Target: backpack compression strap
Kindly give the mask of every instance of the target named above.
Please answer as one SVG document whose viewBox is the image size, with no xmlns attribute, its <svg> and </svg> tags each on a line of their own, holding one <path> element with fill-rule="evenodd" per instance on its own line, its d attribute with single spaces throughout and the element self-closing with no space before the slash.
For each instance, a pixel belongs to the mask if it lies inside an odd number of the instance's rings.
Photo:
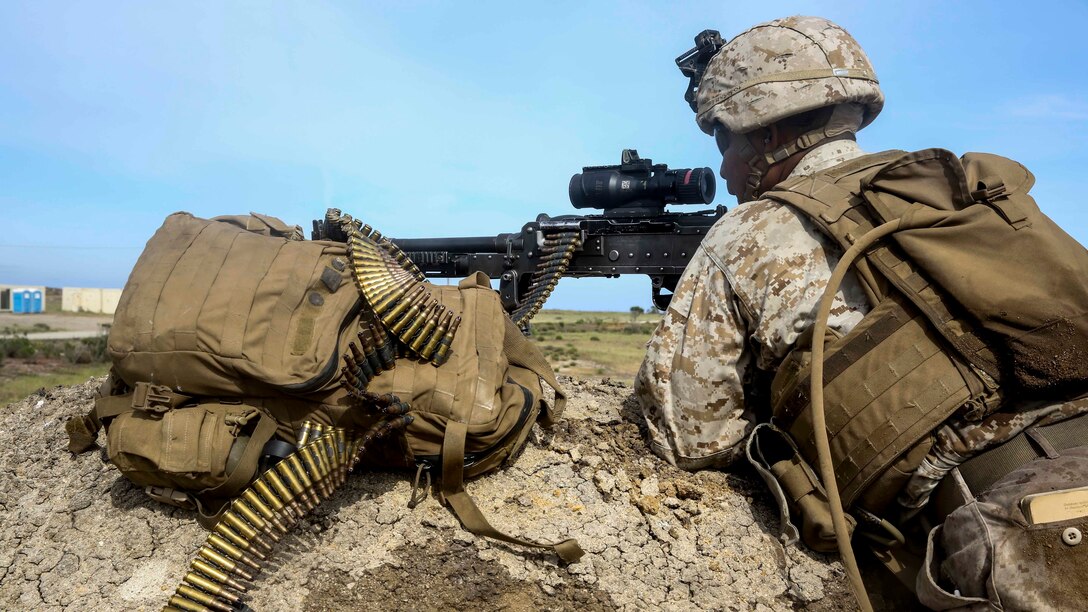
<svg viewBox="0 0 1088 612">
<path fill-rule="evenodd" d="M 545 412 L 540 419 L 544 427 L 551 427 L 563 414 L 567 399 L 557 380 L 552 368 L 540 352 L 522 333 L 510 318 L 505 318 L 506 325 L 503 350 L 511 364 L 521 366 L 535 373 L 549 385 L 555 393 L 554 406 Z"/>
<path fill-rule="evenodd" d="M 513 537 L 494 528 L 487 520 L 464 488 L 464 459 L 467 434 L 467 423 L 451 419 L 447 425 L 442 447 L 442 469 L 440 489 L 442 499 L 448 504 L 465 528 L 471 533 L 527 547 L 553 550 L 565 562 L 573 564 L 585 554 L 575 539 L 569 539 L 554 543 L 539 543 Z M 511 363 L 527 368 L 542 378 L 555 392 L 554 408 L 541 416 L 544 426 L 550 426 L 561 414 L 565 406 L 566 398 L 551 368 L 538 350 L 534 348 L 509 318 L 504 316 L 505 322 L 503 349 Z"/>
<path fill-rule="evenodd" d="M 467 424 L 450 420 L 447 426 L 442 448 L 442 465 L 441 492 L 443 500 L 448 504 L 466 529 L 473 534 L 492 538 L 502 541 L 527 547 L 553 550 L 564 561 L 570 564 L 577 561 L 585 554 L 575 539 L 569 539 L 554 543 L 539 543 L 512 537 L 494 528 L 487 520 L 464 488 L 463 480 L 465 445 L 467 434 Z"/>
<path fill-rule="evenodd" d="M 70 418 L 64 426 L 69 437 L 68 450 L 75 454 L 83 453 L 93 448 L 104 421 L 124 413 L 140 409 L 161 412 L 174 408 L 191 399 L 191 396 L 175 393 L 166 386 L 140 382 L 135 384 L 131 393 L 120 395 L 105 395 L 96 398 L 94 406 L 83 416 Z"/>
</svg>

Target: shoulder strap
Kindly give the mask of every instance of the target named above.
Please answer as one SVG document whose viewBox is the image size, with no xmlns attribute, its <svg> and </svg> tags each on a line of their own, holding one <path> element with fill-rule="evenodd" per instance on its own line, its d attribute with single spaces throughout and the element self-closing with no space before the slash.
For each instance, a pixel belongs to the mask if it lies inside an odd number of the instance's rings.
<svg viewBox="0 0 1088 612">
<path fill-rule="evenodd" d="M 442 451 L 442 465 L 441 490 L 442 498 L 450 507 L 466 529 L 476 535 L 484 536 L 510 543 L 533 548 L 551 549 L 565 562 L 573 564 L 585 554 L 575 539 L 568 539 L 553 543 L 542 543 L 516 538 L 499 531 L 490 524 L 465 490 L 463 481 L 465 442 L 467 434 L 467 424 L 460 422 L 450 421 L 446 428 Z"/>
<path fill-rule="evenodd" d="M 135 384 L 131 392 L 121 395 L 108 395 L 97 397 L 94 406 L 85 415 L 70 418 L 64 426 L 69 437 L 68 451 L 77 454 L 85 452 L 95 447 L 97 436 L 105 421 L 126 412 L 137 410 L 147 410 L 153 412 L 162 412 L 178 406 L 190 400 L 190 396 L 173 392 L 169 387 L 141 382 Z"/>
<path fill-rule="evenodd" d="M 555 392 L 554 406 L 543 413 L 540 418 L 541 424 L 549 428 L 562 416 L 566 402 L 566 395 L 558 383 L 554 371 L 541 353 L 522 333 L 509 317 L 504 317 L 505 323 L 504 350 L 511 364 L 517 365 L 530 370 L 536 374 L 548 384 Z"/>
<path fill-rule="evenodd" d="M 836 242 L 844 252 L 860 237 L 876 226 L 866 209 L 867 203 L 859 195 L 864 178 L 903 155 L 903 151 L 887 151 L 854 159 L 819 173 L 787 179 L 762 196 L 789 206 L 803 214 L 820 228 L 822 232 Z M 873 271 L 866 260 L 862 259 L 857 262 L 855 269 L 870 302 L 876 304 L 886 293 L 885 283 Z"/>
<path fill-rule="evenodd" d="M 584 553 L 575 539 L 569 539 L 553 543 L 542 543 L 513 537 L 494 528 L 487 520 L 464 488 L 465 450 L 469 421 L 467 411 L 473 409 L 470 402 L 457 403 L 446 425 L 441 453 L 441 470 L 440 491 L 443 502 L 450 507 L 465 528 L 472 533 L 523 546 L 553 550 L 563 561 L 570 563 L 577 561 Z M 565 397 L 551 368 L 541 354 L 524 337 L 507 315 L 503 314 L 496 299 L 492 315 L 504 319 L 504 328 L 488 327 L 489 333 L 503 333 L 502 351 L 510 363 L 529 369 L 545 380 L 556 392 L 556 413 L 563 411 Z M 490 291 L 490 280 L 480 272 L 459 282 L 463 300 L 470 289 L 484 288 Z M 493 325 L 493 320 L 481 321 L 473 321 L 476 327 Z M 543 417 L 546 425 L 555 414 Z M 489 340 L 498 338 L 490 335 Z"/>
<path fill-rule="evenodd" d="M 972 197 L 967 191 L 963 168 L 952 154 L 938 148 L 911 153 L 892 151 L 861 157 L 818 174 L 786 180 L 764 196 L 789 206 L 805 215 L 845 251 L 876 226 L 902 214 L 902 207 L 892 210 L 886 204 L 890 197 L 901 194 L 921 202 L 942 198 L 960 201 Z M 875 305 L 887 295 L 889 284 L 907 296 L 936 329 L 971 363 L 995 379 L 999 378 L 997 360 L 971 327 L 962 321 L 958 309 L 918 268 L 896 245 L 887 242 L 872 248 L 855 262 L 855 269 L 870 302 Z M 908 177 L 895 193 L 879 198 L 871 193 L 870 184 L 901 176 Z"/>
</svg>

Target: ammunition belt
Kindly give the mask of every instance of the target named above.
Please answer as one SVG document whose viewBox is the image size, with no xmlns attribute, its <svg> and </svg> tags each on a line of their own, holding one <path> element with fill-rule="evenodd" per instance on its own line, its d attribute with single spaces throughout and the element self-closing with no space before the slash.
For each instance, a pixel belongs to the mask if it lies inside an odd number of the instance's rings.
<svg viewBox="0 0 1088 612">
<path fill-rule="evenodd" d="M 186 610 L 191 611 L 217 610 L 230 612 L 242 605 L 242 597 L 268 560 L 274 544 L 282 540 L 294 525 L 322 501 L 332 496 L 346 481 L 347 476 L 372 442 L 408 425 L 413 419 L 405 413 L 408 407 L 394 396 L 381 396 L 375 406 L 384 417 L 361 435 L 353 435 L 345 429 L 306 421 L 298 434 L 298 449 L 267 470 L 237 497 L 220 517 L 208 538 L 191 563 L 189 570 L 165 606 L 164 611 Z"/>
<path fill-rule="evenodd" d="M 453 339 L 461 319 L 432 296 L 423 280 L 423 275 L 411 260 L 393 243 L 369 226 L 353 221 L 343 224 L 347 235 L 354 280 L 361 295 L 367 303 L 373 316 L 369 321 L 365 316 L 361 318 L 359 338 L 363 355 L 369 358 L 368 350 L 383 351 L 381 361 L 387 366 L 373 373 L 391 369 L 394 350 L 389 335 L 395 336 L 411 352 L 437 365 L 444 363 L 448 358 Z M 352 373 L 362 382 L 369 381 L 364 369 Z M 358 365 L 362 362 L 354 352 L 353 357 Z"/>
<path fill-rule="evenodd" d="M 580 231 L 559 231 L 545 234 L 543 245 L 539 248 L 542 256 L 532 276 L 524 303 L 515 310 L 511 317 L 516 324 L 523 327 L 541 309 L 568 267 L 574 252 L 580 244 Z"/>
</svg>

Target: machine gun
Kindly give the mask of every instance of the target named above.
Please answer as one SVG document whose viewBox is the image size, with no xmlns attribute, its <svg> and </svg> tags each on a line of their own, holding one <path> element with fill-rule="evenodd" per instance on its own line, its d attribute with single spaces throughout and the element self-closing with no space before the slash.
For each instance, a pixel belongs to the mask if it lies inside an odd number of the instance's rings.
<svg viewBox="0 0 1088 612">
<path fill-rule="evenodd" d="M 602 214 L 549 216 L 542 213 L 516 233 L 503 233 L 495 236 L 409 239 L 388 238 L 407 255 L 425 276 L 433 278 L 458 278 L 480 271 L 498 280 L 502 305 L 522 328 L 539 311 L 561 277 L 617 277 L 623 274 L 644 274 L 650 276 L 653 305 L 665 309 L 683 271 L 707 231 L 727 210 L 723 206 L 691 213 L 665 211 L 666 204 L 709 204 L 715 196 L 715 178 L 711 168 L 673 169 L 639 157 L 635 149 L 623 150 L 620 165 L 585 167 L 571 178 L 568 191 L 573 207 L 601 209 Z"/>
<path fill-rule="evenodd" d="M 542 306 L 561 277 L 616 277 L 623 274 L 644 274 L 650 276 L 653 305 L 665 309 L 683 271 L 708 229 L 726 212 L 724 207 L 688 213 L 665 211 L 666 204 L 709 204 L 715 196 L 715 178 L 711 168 L 675 169 L 639 157 L 635 149 L 623 150 L 620 165 L 586 167 L 569 182 L 569 197 L 574 208 L 602 210 L 603 214 L 549 216 L 541 213 L 518 232 L 486 237 L 391 239 L 427 277 L 454 278 L 481 271 L 498 280 L 501 301 L 516 323 L 523 326 Z"/>
</svg>

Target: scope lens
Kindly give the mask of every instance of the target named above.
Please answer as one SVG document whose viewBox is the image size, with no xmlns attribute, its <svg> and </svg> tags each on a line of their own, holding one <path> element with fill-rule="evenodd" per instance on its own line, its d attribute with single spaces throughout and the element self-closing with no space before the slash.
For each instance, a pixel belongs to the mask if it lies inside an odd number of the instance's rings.
<svg viewBox="0 0 1088 612">
<path fill-rule="evenodd" d="M 684 169 L 676 170 L 676 197 L 678 203 L 687 203 L 708 204 L 713 201 L 715 194 L 715 177 L 713 171 L 707 167 L 702 168 Z"/>
</svg>

